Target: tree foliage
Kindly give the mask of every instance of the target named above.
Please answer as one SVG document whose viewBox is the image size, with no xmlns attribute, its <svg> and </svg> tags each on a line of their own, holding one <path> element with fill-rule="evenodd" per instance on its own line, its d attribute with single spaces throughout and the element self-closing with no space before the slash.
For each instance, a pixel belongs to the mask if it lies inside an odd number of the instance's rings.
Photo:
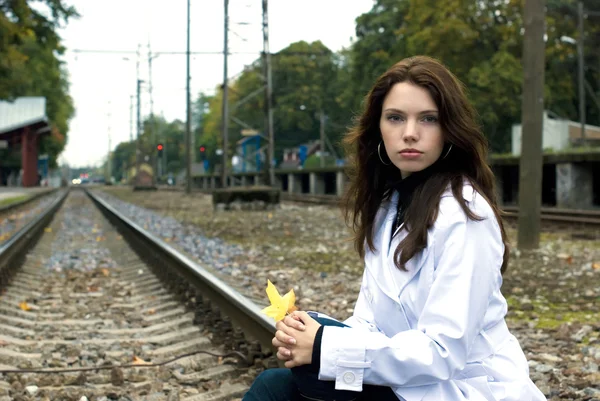
<svg viewBox="0 0 600 401">
<path fill-rule="evenodd" d="M 335 145 L 361 107 L 364 98 L 377 77 L 396 62 L 406 57 L 423 54 L 437 58 L 449 67 L 466 86 L 468 95 L 476 108 L 483 131 L 488 136 L 493 152 L 505 152 L 510 150 L 512 124 L 519 123 L 521 116 L 523 24 L 523 0 L 376 0 L 371 10 L 356 18 L 356 39 L 350 47 L 334 53 L 320 42 L 296 42 L 272 56 L 274 124 L 276 160 L 281 161 L 283 149 L 319 139 L 320 113 L 326 114 L 326 134 Z M 577 82 L 577 47 L 563 37 L 580 40 L 577 29 L 577 0 L 547 0 L 545 108 L 561 118 L 579 120 Z M 229 83 L 229 155 L 233 154 L 242 129 L 250 127 L 265 133 L 263 59 L 257 59 Z M 194 120 L 196 143 L 207 146 L 207 156 L 212 166 L 221 162 L 215 152 L 222 147 L 222 88 L 218 87 L 214 96 L 200 95 L 195 103 Z M 589 15 L 585 21 L 585 49 L 588 123 L 600 125 L 600 55 L 600 18 Z M 600 6 L 596 0 L 585 0 L 585 8 L 600 12 Z M 184 153 L 180 148 L 178 167 L 184 168 Z M 183 131 L 173 131 L 173 138 L 183 138 Z"/>
<path fill-rule="evenodd" d="M 68 129 L 68 122 L 74 112 L 73 102 L 68 93 L 67 73 L 59 56 L 65 53 L 57 29 L 71 18 L 79 16 L 74 8 L 66 5 L 63 0 L 45 0 L 38 2 L 23 0 L 12 0 L 8 1 L 0 1 L 0 99 L 9 100 L 26 96 L 41 96 L 46 98 L 47 115 L 54 131 L 53 135 L 43 137 L 40 152 L 49 154 L 51 166 L 56 166 L 56 159 L 65 146 Z M 42 3 L 42 7 L 36 4 L 34 8 L 32 3 Z"/>
</svg>

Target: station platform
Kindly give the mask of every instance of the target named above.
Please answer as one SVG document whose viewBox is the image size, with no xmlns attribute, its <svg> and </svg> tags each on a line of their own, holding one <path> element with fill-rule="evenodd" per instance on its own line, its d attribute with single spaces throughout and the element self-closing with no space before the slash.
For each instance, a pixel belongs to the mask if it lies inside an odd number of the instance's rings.
<svg viewBox="0 0 600 401">
<path fill-rule="evenodd" d="M 53 190 L 55 188 L 49 187 L 0 187 L 0 203 L 4 200 L 26 196 L 33 196 L 42 193 L 48 192 Z"/>
</svg>

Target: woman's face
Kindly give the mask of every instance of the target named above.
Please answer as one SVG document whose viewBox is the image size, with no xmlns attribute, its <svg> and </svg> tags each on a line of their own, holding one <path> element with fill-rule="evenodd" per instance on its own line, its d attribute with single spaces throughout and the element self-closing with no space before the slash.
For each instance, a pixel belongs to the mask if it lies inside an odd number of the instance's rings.
<svg viewBox="0 0 600 401">
<path fill-rule="evenodd" d="M 443 134 L 439 121 L 438 108 L 427 90 L 423 88 L 408 82 L 402 82 L 394 85 L 384 99 L 380 121 L 380 129 L 386 154 L 394 165 L 400 170 L 401 176 L 405 178 L 412 173 L 420 171 L 432 165 L 440 156 L 444 146 Z M 383 148 L 381 152 L 383 158 Z"/>
</svg>

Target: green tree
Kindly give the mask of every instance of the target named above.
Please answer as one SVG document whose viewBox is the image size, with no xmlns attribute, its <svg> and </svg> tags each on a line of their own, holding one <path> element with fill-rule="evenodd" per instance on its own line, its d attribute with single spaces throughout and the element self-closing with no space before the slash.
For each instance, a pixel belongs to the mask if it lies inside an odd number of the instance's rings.
<svg viewBox="0 0 600 401">
<path fill-rule="evenodd" d="M 328 117 L 327 133 L 332 137 L 332 142 L 340 136 L 349 114 L 342 109 L 340 90 L 349 82 L 339 80 L 348 76 L 340 72 L 344 67 L 345 57 L 334 53 L 320 42 L 309 43 L 301 41 L 292 44 L 278 53 L 272 55 L 274 124 L 275 142 L 275 158 L 281 161 L 284 148 L 297 146 L 308 141 L 319 139 L 319 115 L 322 110 Z M 234 154 L 237 141 L 241 138 L 241 131 L 249 127 L 265 134 L 264 95 L 264 85 L 262 60 L 257 60 L 243 71 L 229 86 L 230 123 L 229 132 L 230 154 Z M 222 99 L 222 91 L 219 87 L 215 96 L 205 98 L 208 106 L 204 119 L 202 140 L 209 148 L 222 146 L 221 121 Z M 217 156 L 215 163 L 221 162 Z"/>
<path fill-rule="evenodd" d="M 523 26 L 521 0 L 495 0 L 480 2 L 465 0 L 377 0 L 373 9 L 357 18 L 356 41 L 348 51 L 348 68 L 351 82 L 344 94 L 344 104 L 353 108 L 358 105 L 377 76 L 399 60 L 413 55 L 424 54 L 437 58 L 449 67 L 468 88 L 468 93 L 478 112 L 484 131 L 489 137 L 493 152 L 509 151 L 511 126 L 520 120 L 520 107 L 522 87 L 522 72 L 521 61 Z M 546 96 L 546 108 L 565 118 L 578 119 L 577 100 L 576 48 L 559 39 L 563 36 L 577 38 L 576 0 L 548 0 L 546 56 L 547 63 Z M 586 65 L 600 66 L 599 53 L 593 49 L 600 48 L 600 24 L 592 24 L 589 18 L 586 22 Z M 589 101 L 587 110 L 589 123 L 599 123 L 599 108 Z M 597 74 L 587 71 L 586 76 L 593 90 L 600 92 L 600 70 Z M 595 1 L 589 0 L 584 3 L 588 9 L 593 9 Z"/>
<path fill-rule="evenodd" d="M 65 50 L 57 33 L 57 29 L 71 18 L 79 16 L 74 8 L 65 4 L 63 0 L 45 0 L 41 2 L 46 6 L 45 12 L 30 6 L 34 1 L 20 0 L 0 2 L 0 99 L 12 100 L 17 97 L 28 96 L 42 96 L 46 98 L 47 115 L 52 125 L 53 130 L 58 132 L 43 139 L 40 150 L 41 153 L 49 153 L 51 167 L 56 167 L 56 159 L 65 146 L 68 129 L 68 122 L 74 111 L 72 100 L 68 93 L 67 73 L 59 57 Z"/>
</svg>

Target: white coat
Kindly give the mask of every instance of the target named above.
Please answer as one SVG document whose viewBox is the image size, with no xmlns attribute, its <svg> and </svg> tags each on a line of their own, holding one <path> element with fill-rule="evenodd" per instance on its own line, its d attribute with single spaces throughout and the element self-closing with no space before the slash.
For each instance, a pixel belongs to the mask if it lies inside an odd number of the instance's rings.
<svg viewBox="0 0 600 401">
<path fill-rule="evenodd" d="M 397 192 L 381 208 L 376 218 L 375 252 L 367 251 L 362 285 L 353 315 L 345 323 L 352 328 L 325 326 L 322 337 L 319 379 L 334 381 L 337 390 L 362 391 L 363 383 L 391 387 L 399 399 L 409 401 L 480 401 L 540 401 L 546 399 L 529 377 L 528 364 L 518 341 L 509 331 L 504 320 L 508 305 L 500 290 L 502 280 L 500 269 L 502 264 L 504 248 L 499 227 L 490 204 L 468 184 L 464 184 L 463 195 L 469 208 L 484 221 L 468 220 L 449 188 L 442 196 L 436 221 L 427 233 L 427 247 L 408 262 L 404 272 L 394 266 L 394 251 L 406 232 L 403 228 L 390 242 L 392 225 L 395 217 L 398 198 Z"/>
</svg>

